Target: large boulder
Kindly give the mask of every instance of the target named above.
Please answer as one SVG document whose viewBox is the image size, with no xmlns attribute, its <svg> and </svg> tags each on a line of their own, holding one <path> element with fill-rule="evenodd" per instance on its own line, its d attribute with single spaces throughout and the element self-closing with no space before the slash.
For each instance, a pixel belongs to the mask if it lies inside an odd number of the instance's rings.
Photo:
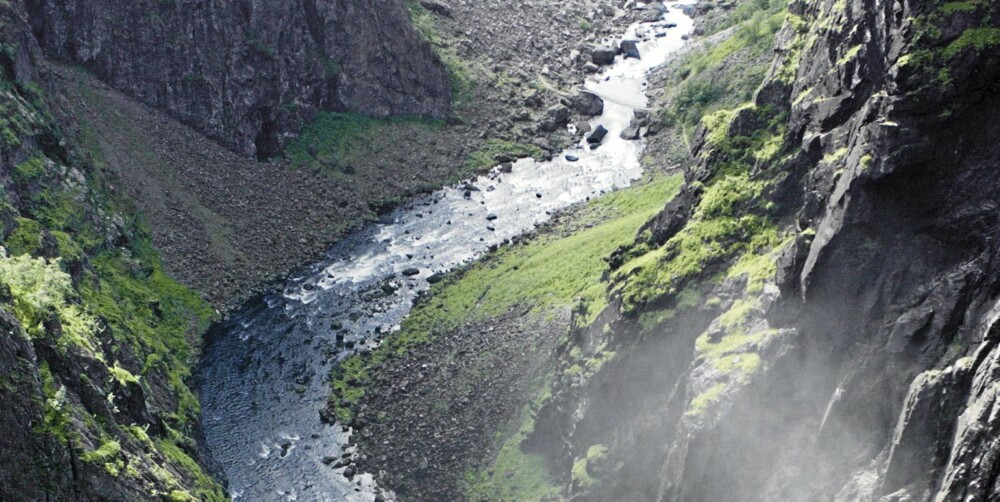
<svg viewBox="0 0 1000 502">
<path fill-rule="evenodd" d="M 590 144 L 598 144 L 602 142 L 605 137 L 608 133 L 608 130 L 602 125 L 598 125 L 591 133 L 587 138 L 587 142 Z"/>
<path fill-rule="evenodd" d="M 633 120 L 628 127 L 625 128 L 620 134 L 620 138 L 627 140 L 637 140 L 641 135 L 641 127 L 637 121 Z"/>
<path fill-rule="evenodd" d="M 613 64 L 617 53 L 615 49 L 604 47 L 598 47 L 592 51 L 591 57 L 593 64 L 600 66 Z"/>
<path fill-rule="evenodd" d="M 604 109 L 604 103 L 603 99 L 596 95 L 588 92 L 582 92 L 573 98 L 572 103 L 573 110 L 582 115 L 589 116 L 597 116 L 602 114 Z"/>
<path fill-rule="evenodd" d="M 538 131 L 543 132 L 550 133 L 555 131 L 559 129 L 559 125 L 554 122 L 555 121 L 549 120 L 543 120 L 538 124 L 537 129 Z"/>
<path fill-rule="evenodd" d="M 630 58 L 641 59 L 640 53 L 638 49 L 637 42 L 634 40 L 623 40 L 620 45 L 620 51 L 624 56 L 626 58 Z"/>
</svg>

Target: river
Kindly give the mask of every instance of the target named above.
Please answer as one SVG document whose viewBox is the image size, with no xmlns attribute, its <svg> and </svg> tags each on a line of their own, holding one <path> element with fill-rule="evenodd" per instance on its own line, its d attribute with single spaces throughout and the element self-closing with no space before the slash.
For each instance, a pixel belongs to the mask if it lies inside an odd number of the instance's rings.
<svg viewBox="0 0 1000 502">
<path fill-rule="evenodd" d="M 496 169 L 487 175 L 418 198 L 336 244 L 322 261 L 299 271 L 282 290 L 250 303 L 214 328 L 197 374 L 207 448 L 221 465 L 234 500 L 374 501 L 377 488 L 370 473 L 347 479 L 331 460 L 351 453 L 348 429 L 322 424 L 319 413 L 329 396 L 328 376 L 333 366 L 356 351 L 373 349 L 383 337 L 398 329 L 418 294 L 429 288 L 428 278 L 466 264 L 513 237 L 528 232 L 558 210 L 630 184 L 641 176 L 642 141 L 627 141 L 618 137 L 634 116 L 634 108 L 646 107 L 646 73 L 667 61 L 693 29 L 693 21 L 673 2 L 658 22 L 633 24 L 619 39 L 638 39 L 641 59 L 617 57 L 615 63 L 587 80 L 585 88 L 605 98 L 604 114 L 591 120 L 592 126 L 602 125 L 610 131 L 600 148 L 591 151 L 584 140 L 547 163 L 522 158 L 507 174 Z M 566 155 L 580 158 L 571 163 Z"/>
</svg>

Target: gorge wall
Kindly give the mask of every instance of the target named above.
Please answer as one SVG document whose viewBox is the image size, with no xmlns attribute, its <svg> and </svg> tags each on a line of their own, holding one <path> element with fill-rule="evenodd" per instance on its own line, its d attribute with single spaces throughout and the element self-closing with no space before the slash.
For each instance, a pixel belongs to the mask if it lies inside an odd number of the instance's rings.
<svg viewBox="0 0 1000 502">
<path fill-rule="evenodd" d="M 998 128 L 988 119 L 999 109 L 1000 11 L 995 2 L 793 1 L 777 44 L 775 64 L 750 104 L 704 117 L 694 145 L 684 191 L 641 231 L 636 244 L 622 248 L 610 259 L 610 308 L 583 315 L 559 354 L 552 393 L 538 412 L 531 437 L 520 444 L 524 451 L 543 454 L 573 500 L 993 500 L 999 495 L 998 472 L 996 405 L 998 272 L 996 258 Z"/>
<path fill-rule="evenodd" d="M 5 405 L 0 420 L 6 432 L 0 452 L 0 497 L 9 500 L 133 500 L 153 498 L 180 500 L 224 500 L 224 490 L 201 467 L 208 464 L 198 445 L 198 404 L 186 382 L 197 353 L 198 337 L 214 314 L 204 301 L 166 275 L 142 225 L 112 187 L 116 179 L 95 167 L 88 152 L 75 146 L 76 127 L 64 104 L 50 97 L 49 74 L 27 24 L 27 14 L 18 3 L 0 6 L 3 28 L 0 40 L 0 85 L 3 107 L 0 178 L 3 189 L 0 222 L 3 250 L 0 254 L 0 324 L 0 399 Z"/>
<path fill-rule="evenodd" d="M 237 152 L 262 158 L 273 156 L 318 111 L 350 111 L 381 118 L 393 115 L 425 115 L 443 119 L 449 114 L 450 94 L 448 75 L 431 48 L 411 26 L 407 11 L 399 1 L 359 2 L 352 0 L 286 2 L 193 0 L 94 1 L 58 0 L 26 0 L 32 31 L 48 58 L 85 67 L 113 87 L 171 115 Z"/>
<path fill-rule="evenodd" d="M 16 1 L 0 3 L 0 329 L 0 425 L 6 433 L 0 444 L 0 500 L 24 500 L 228 500 L 223 483 L 212 476 L 212 462 L 200 444 L 200 406 L 190 384 L 191 368 L 198 362 L 202 334 L 218 315 L 199 293 L 175 281 L 167 271 L 136 208 L 144 201 L 131 200 L 119 174 L 121 159 L 106 155 L 108 143 L 137 141 L 126 133 L 94 139 L 96 128 L 77 112 L 92 106 L 83 92 L 67 93 L 75 74 L 51 61 L 84 66 L 109 84 L 172 114 L 237 152 L 265 156 L 275 153 L 287 137 L 319 110 L 352 110 L 378 116 L 394 114 L 447 115 L 450 85 L 444 68 L 413 28 L 400 2 L 304 2 L 291 5 L 268 2 L 56 2 Z M 197 168 L 213 169 L 210 161 Z"/>
</svg>

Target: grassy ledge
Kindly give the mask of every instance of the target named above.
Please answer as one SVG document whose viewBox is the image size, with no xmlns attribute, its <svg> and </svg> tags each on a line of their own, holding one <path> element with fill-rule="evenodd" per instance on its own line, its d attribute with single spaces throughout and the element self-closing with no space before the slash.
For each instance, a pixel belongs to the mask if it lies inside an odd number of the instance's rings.
<svg viewBox="0 0 1000 502">
<path fill-rule="evenodd" d="M 525 243 L 502 248 L 466 269 L 452 274 L 442 282 L 433 286 L 429 294 L 415 306 L 403 324 L 400 332 L 387 339 L 380 348 L 369 355 L 349 358 L 334 371 L 331 404 L 339 420 L 348 424 L 352 416 L 352 408 L 364 395 L 370 369 L 406 352 L 415 344 L 426 343 L 439 334 L 449 332 L 463 325 L 496 317 L 517 305 L 529 305 L 533 311 L 542 313 L 553 308 L 567 308 L 578 303 L 588 304 L 593 312 L 599 311 L 605 299 L 605 287 L 600 280 L 607 266 L 604 258 L 620 246 L 632 241 L 639 227 L 662 208 L 663 203 L 675 195 L 682 181 L 679 175 L 670 176 L 658 175 L 639 182 L 631 188 L 610 194 L 570 210 L 568 216 Z"/>
</svg>

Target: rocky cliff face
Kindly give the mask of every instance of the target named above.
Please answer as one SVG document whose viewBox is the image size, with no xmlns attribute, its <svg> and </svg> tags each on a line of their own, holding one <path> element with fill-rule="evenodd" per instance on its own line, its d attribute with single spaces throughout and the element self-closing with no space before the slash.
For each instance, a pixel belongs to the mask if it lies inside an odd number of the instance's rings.
<svg viewBox="0 0 1000 502">
<path fill-rule="evenodd" d="M 993 500 L 1000 496 L 1000 457 L 994 448 L 1000 433 L 993 411 L 997 400 L 998 343 L 997 192 L 1000 130 L 989 120 L 1000 108 L 1000 26 L 996 2 L 818 1 L 793 2 L 770 75 L 749 105 L 704 119 L 688 173 L 688 188 L 642 231 L 636 244 L 621 250 L 611 259 L 612 305 L 575 333 L 560 355 L 558 369 L 585 366 L 583 374 L 557 371 L 553 395 L 538 414 L 533 435 L 522 448 L 545 454 L 577 500 Z"/>
<path fill-rule="evenodd" d="M 98 84 L 79 85 L 75 71 L 52 65 L 51 59 L 85 67 L 110 84 L 176 116 L 238 152 L 265 157 L 276 152 L 293 133 L 320 110 L 350 110 L 383 117 L 392 114 L 447 115 L 450 100 L 448 75 L 427 44 L 411 29 L 408 15 L 399 2 L 163 2 L 56 2 L 30 1 L 0 2 L 0 404 L 0 425 L 6 433 L 0 441 L 0 500 L 227 501 L 223 484 L 211 475 L 212 463 L 200 444 L 200 405 L 190 386 L 191 369 L 198 361 L 202 335 L 217 315 L 200 294 L 176 282 L 166 270 L 135 207 L 148 208 L 171 190 L 156 190 L 158 178 L 139 179 L 155 188 L 139 193 L 153 200 L 130 200 L 137 177 L 153 172 L 172 180 L 186 169 L 207 170 L 243 162 L 216 153 L 218 146 L 187 152 L 204 138 L 186 128 L 178 141 L 178 126 L 157 116 L 146 122 L 115 121 L 126 110 L 157 114 L 146 107 L 92 100 Z M 245 175 L 273 190 L 287 183 L 256 179 L 253 170 Z M 276 209 L 251 198 L 254 208 L 270 215 Z M 154 210 L 177 215 L 175 201 Z M 153 130 L 122 127 L 130 123 L 154 124 Z M 131 162 L 146 164 L 147 170 L 127 171 Z M 309 188 L 307 175 L 296 185 Z"/>
<path fill-rule="evenodd" d="M 237 152 L 264 158 L 274 154 L 319 110 L 356 112 L 377 117 L 396 115 L 426 115 L 442 118 L 449 113 L 450 99 L 448 75 L 428 44 L 413 30 L 406 9 L 396 0 L 361 2 L 350 0 L 308 0 L 297 2 L 190 0 L 97 1 L 67 0 L 25 0 L 34 35 L 49 58 L 85 67 L 117 89 L 165 111 Z"/>
<path fill-rule="evenodd" d="M 128 204 L 114 194 L 114 179 L 96 169 L 87 152 L 75 146 L 78 132 L 74 119 L 62 104 L 48 94 L 50 77 L 27 23 L 27 14 L 19 4 L 0 5 L 0 106 L 4 111 L 0 125 L 0 239 L 0 400 L 3 404 L 0 421 L 6 433 L 0 443 L 0 498 L 7 500 L 224 500 L 224 489 L 203 471 L 204 460 L 198 447 L 198 405 L 185 381 L 198 348 L 197 333 L 205 328 L 213 313 L 198 296 L 166 276 L 146 234 L 130 214 Z"/>
</svg>

